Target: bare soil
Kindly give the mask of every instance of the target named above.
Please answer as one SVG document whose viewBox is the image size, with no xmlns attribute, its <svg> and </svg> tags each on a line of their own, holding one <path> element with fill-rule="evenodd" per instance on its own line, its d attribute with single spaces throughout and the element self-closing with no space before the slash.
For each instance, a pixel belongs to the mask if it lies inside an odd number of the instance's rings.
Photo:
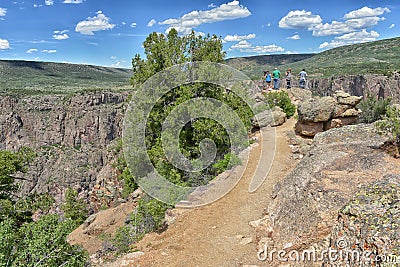
<svg viewBox="0 0 400 267">
<path fill-rule="evenodd" d="M 250 159 L 243 177 L 234 189 L 221 199 L 208 205 L 192 209 L 175 209 L 176 219 L 162 234 L 154 233 L 148 234 L 136 245 L 136 249 L 144 253 L 138 257 L 138 253 L 128 254 L 107 266 L 230 266 L 261 266 L 262 264 L 257 257 L 257 245 L 259 237 L 254 229 L 248 223 L 262 218 L 269 204 L 274 184 L 281 180 L 292 170 L 296 163 L 289 148 L 287 132 L 294 130 L 295 119 L 290 119 L 284 125 L 277 127 L 276 136 L 276 152 L 271 170 L 262 186 L 253 193 L 248 193 L 248 186 L 253 174 L 260 156 L 260 146 L 254 146 L 250 153 Z"/>
</svg>

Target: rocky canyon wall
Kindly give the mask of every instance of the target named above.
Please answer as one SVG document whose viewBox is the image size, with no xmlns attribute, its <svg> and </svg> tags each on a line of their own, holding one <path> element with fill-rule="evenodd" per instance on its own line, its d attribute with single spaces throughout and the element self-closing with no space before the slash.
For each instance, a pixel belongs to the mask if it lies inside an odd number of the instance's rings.
<svg viewBox="0 0 400 267">
<path fill-rule="evenodd" d="M 115 170 L 109 166 L 116 156 L 111 150 L 114 143 L 121 137 L 124 108 L 127 92 L 114 93 L 108 92 L 95 92 L 68 96 L 26 96 L 22 97 L 0 96 L 0 149 L 15 151 L 24 146 L 32 147 L 38 155 L 25 175 L 29 180 L 22 184 L 22 193 L 35 192 L 50 192 L 59 202 L 62 198 L 66 187 L 72 187 L 78 190 L 82 197 L 86 197 L 99 180 L 106 180 L 115 175 Z"/>
<path fill-rule="evenodd" d="M 335 76 L 328 78 L 309 78 L 309 88 L 318 95 L 327 96 L 332 96 L 336 90 L 341 90 L 356 96 L 365 96 L 369 94 L 373 96 L 386 97 L 384 98 L 391 97 L 398 103 L 400 102 L 400 73 L 396 73 L 389 77 L 381 75 L 361 75 L 339 76 Z"/>
</svg>

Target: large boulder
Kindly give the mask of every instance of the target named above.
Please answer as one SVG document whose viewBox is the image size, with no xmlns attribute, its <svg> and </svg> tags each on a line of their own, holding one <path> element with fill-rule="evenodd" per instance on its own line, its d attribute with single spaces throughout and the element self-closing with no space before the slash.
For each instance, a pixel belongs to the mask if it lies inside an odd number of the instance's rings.
<svg viewBox="0 0 400 267">
<path fill-rule="evenodd" d="M 296 132 L 302 135 L 312 137 L 319 132 L 351 124 L 357 121 L 361 111 L 356 108 L 356 106 L 362 99 L 362 97 L 352 96 L 349 94 L 338 90 L 333 97 L 329 96 L 312 98 L 305 100 L 298 105 L 298 114 L 299 118 L 296 127 Z"/>
<path fill-rule="evenodd" d="M 333 97 L 323 97 L 319 98 L 312 98 L 301 103 L 298 107 L 298 112 L 299 120 L 306 122 L 325 122 L 332 118 L 333 112 L 337 103 Z"/>
<path fill-rule="evenodd" d="M 388 174 L 400 175 L 400 161 L 391 157 L 380 148 L 388 139 L 375 133 L 373 125 L 358 124 L 346 126 L 319 133 L 314 137 L 314 141 L 309 151 L 302 159 L 292 172 L 279 183 L 275 185 L 268 211 L 268 215 L 263 218 L 262 227 L 259 231 L 260 237 L 259 247 L 260 252 L 267 247 L 281 250 L 290 251 L 294 250 L 300 252 L 310 249 L 321 251 L 329 248 L 331 239 L 333 240 L 334 227 L 338 224 L 338 213 L 345 205 L 349 203 L 361 188 L 380 181 Z M 290 262 L 290 266 L 313 266 L 313 263 L 301 262 Z M 271 263 L 267 266 L 275 266 Z"/>
<path fill-rule="evenodd" d="M 289 89 L 285 89 L 288 94 L 293 104 L 297 106 L 301 103 L 312 98 L 312 92 L 309 90 L 302 89 L 300 88 L 293 87 Z"/>
<path fill-rule="evenodd" d="M 260 113 L 256 114 L 252 120 L 252 125 L 257 128 L 261 128 L 269 126 L 273 127 L 281 125 L 285 122 L 287 117 L 286 113 L 282 111 L 283 110 L 279 107 L 276 106 L 271 109 L 268 109 Z"/>
</svg>

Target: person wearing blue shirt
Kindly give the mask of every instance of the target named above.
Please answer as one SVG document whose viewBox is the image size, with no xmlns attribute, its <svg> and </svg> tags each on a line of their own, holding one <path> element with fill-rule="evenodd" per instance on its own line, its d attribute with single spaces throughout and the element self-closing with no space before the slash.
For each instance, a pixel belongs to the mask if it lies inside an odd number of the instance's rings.
<svg viewBox="0 0 400 267">
<path fill-rule="evenodd" d="M 264 76 L 263 76 L 265 81 L 267 84 L 267 90 L 270 90 L 271 88 L 271 82 L 272 80 L 271 75 L 269 71 L 269 70 L 265 71 L 264 72 Z"/>
</svg>

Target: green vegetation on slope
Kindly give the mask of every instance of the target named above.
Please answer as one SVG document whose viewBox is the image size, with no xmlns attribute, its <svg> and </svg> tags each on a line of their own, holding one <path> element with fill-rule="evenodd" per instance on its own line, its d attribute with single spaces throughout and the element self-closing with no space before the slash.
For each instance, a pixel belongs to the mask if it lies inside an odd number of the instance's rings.
<svg viewBox="0 0 400 267">
<path fill-rule="evenodd" d="M 69 233 L 73 231 L 81 222 L 70 218 L 63 220 L 56 214 L 49 214 L 50 208 L 54 200 L 48 194 L 33 194 L 22 197 L 18 197 L 18 187 L 15 182 L 20 179 L 18 175 L 27 171 L 27 166 L 34 156 L 33 151 L 27 148 L 23 148 L 15 153 L 4 150 L 0 150 L 0 266 L 24 266 L 31 267 L 36 266 L 40 267 L 51 266 L 64 266 L 75 267 L 84 266 L 88 258 L 87 252 L 82 249 L 81 247 L 69 244 L 66 239 Z M 32 216 L 34 213 L 43 214 L 38 220 L 33 221 Z M 74 210 L 70 207 L 69 211 Z"/>
<path fill-rule="evenodd" d="M 400 37 L 372 42 L 371 42 L 340 47 L 319 53 L 313 57 L 308 59 L 283 66 L 290 67 L 294 70 L 300 70 L 305 67 L 311 73 L 319 74 L 324 76 L 341 75 L 370 74 L 377 74 L 390 75 L 395 70 L 400 70 Z"/>
<path fill-rule="evenodd" d="M 283 73 L 288 67 L 292 68 L 292 74 L 297 75 L 304 67 L 309 75 L 329 77 L 335 75 L 377 74 L 381 74 L 389 76 L 395 71 L 400 71 L 400 37 L 388 39 L 372 42 L 351 45 L 339 47 L 316 54 L 284 55 L 277 55 L 246 57 L 225 60 L 227 64 L 242 71 L 254 80 L 258 80 L 262 75 L 262 71 L 267 69 L 271 70 L 275 67 L 279 68 Z"/>
<path fill-rule="evenodd" d="M 83 91 L 100 90 L 121 90 L 130 88 L 129 79 L 132 75 L 132 71 L 128 69 L 116 68 L 111 68 L 98 66 L 75 64 L 11 60 L 0 60 L 0 95 L 6 95 L 21 94 L 26 95 L 47 94 L 69 94 Z"/>
</svg>

